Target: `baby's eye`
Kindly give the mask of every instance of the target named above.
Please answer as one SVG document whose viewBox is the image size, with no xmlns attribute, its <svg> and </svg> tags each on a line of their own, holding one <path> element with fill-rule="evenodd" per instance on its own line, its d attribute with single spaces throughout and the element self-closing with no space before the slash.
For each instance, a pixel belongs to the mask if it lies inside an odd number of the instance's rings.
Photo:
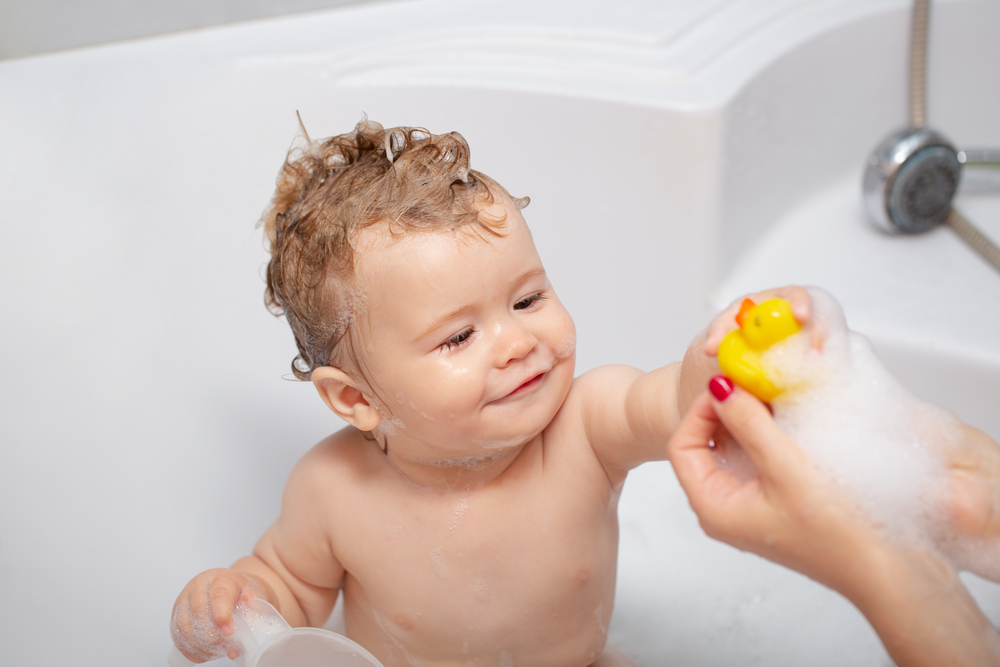
<svg viewBox="0 0 1000 667">
<path fill-rule="evenodd" d="M 514 309 L 517 310 L 525 309 L 536 303 L 542 301 L 547 297 L 541 293 L 534 293 L 523 298 L 514 304 Z"/>
<path fill-rule="evenodd" d="M 459 347 L 469 339 L 474 331 L 471 327 L 469 327 L 459 332 L 444 342 L 441 346 L 442 349 L 450 350 L 455 347 Z"/>
</svg>

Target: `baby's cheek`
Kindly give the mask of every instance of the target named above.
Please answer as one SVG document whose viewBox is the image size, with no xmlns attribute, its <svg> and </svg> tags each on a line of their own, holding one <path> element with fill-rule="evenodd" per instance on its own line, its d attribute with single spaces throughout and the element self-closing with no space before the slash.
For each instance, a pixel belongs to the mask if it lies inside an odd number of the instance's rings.
<svg viewBox="0 0 1000 667">
<path fill-rule="evenodd" d="M 483 383 L 468 366 L 453 364 L 446 369 L 435 369 L 427 374 L 418 388 L 406 397 L 408 407 L 414 416 L 419 416 L 421 420 L 442 421 L 453 420 L 471 410 L 476 408 L 483 393 Z"/>
</svg>

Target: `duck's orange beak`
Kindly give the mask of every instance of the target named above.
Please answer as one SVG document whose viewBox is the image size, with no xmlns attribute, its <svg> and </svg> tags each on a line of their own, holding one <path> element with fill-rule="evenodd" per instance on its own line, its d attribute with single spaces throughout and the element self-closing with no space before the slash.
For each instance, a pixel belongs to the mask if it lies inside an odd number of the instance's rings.
<svg viewBox="0 0 1000 667">
<path fill-rule="evenodd" d="M 749 315 L 749 311 L 757 305 L 750 299 L 746 298 L 742 301 L 740 309 L 735 318 L 737 325 L 742 328 L 743 325 Z"/>
</svg>

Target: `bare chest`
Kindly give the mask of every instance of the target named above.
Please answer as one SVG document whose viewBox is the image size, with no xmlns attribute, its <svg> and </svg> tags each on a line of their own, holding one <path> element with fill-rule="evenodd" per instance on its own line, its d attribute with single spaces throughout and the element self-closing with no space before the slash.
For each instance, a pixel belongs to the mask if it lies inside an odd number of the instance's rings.
<svg viewBox="0 0 1000 667">
<path fill-rule="evenodd" d="M 540 657 L 558 646 L 586 654 L 603 644 L 613 600 L 617 549 L 616 495 L 598 492 L 585 480 L 550 480 L 545 485 L 526 480 L 485 490 L 442 493 L 412 492 L 373 500 L 364 511 L 351 513 L 349 531 L 354 537 L 336 550 L 348 574 L 345 583 L 345 617 L 348 632 L 377 645 L 368 649 L 390 662 L 401 653 L 437 664 L 459 664 L 475 656 L 492 655 L 502 664 L 503 655 Z"/>
</svg>

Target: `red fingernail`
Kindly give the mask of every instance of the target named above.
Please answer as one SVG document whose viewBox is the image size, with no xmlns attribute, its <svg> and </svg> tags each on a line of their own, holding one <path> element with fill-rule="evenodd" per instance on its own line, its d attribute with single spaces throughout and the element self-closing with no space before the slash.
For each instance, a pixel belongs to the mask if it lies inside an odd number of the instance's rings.
<svg viewBox="0 0 1000 667">
<path fill-rule="evenodd" d="M 721 402 L 726 400 L 734 391 L 734 384 L 729 378 L 723 375 L 716 375 L 708 382 L 708 387 L 715 399 Z"/>
</svg>

